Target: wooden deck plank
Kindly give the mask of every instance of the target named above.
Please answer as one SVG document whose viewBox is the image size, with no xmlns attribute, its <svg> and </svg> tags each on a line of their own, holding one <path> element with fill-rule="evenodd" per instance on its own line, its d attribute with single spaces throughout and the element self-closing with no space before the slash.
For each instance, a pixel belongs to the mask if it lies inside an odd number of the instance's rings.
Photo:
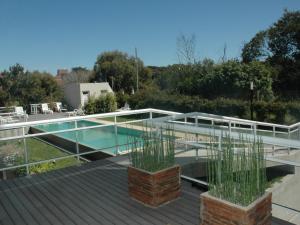
<svg viewBox="0 0 300 225">
<path fill-rule="evenodd" d="M 121 202 L 117 202 L 117 203 L 113 201 L 115 198 L 114 193 L 115 195 L 115 191 L 111 192 L 108 196 L 105 190 L 103 190 L 103 181 L 101 182 L 92 182 L 91 187 L 93 188 L 90 188 L 86 189 L 87 185 L 87 182 L 82 180 L 82 176 L 81 177 L 77 176 L 77 181 L 74 186 L 74 187 L 78 192 L 83 193 L 83 197 L 89 199 L 90 202 L 95 202 L 96 205 L 99 205 L 99 201 L 105 206 L 106 210 L 110 211 L 110 216 L 116 217 L 120 219 L 123 223 L 130 224 L 153 224 L 153 221 L 149 222 L 145 220 L 137 218 L 132 215 L 131 211 L 126 208 L 128 207 L 120 207 L 120 203 L 123 203 Z M 61 181 L 69 183 L 71 181 L 67 180 L 65 181 Z M 131 221 L 129 222 L 125 222 L 129 220 Z M 86 176 L 85 173 L 83 176 Z M 92 181 L 95 179 L 91 179 Z"/>
<path fill-rule="evenodd" d="M 110 170 L 106 170 L 105 173 L 101 174 L 101 179 L 100 181 L 98 177 L 93 179 L 98 179 L 100 183 L 103 179 L 105 182 L 101 185 L 105 185 L 101 187 L 104 187 L 111 182 L 113 183 L 116 188 L 117 186 L 117 190 L 112 191 L 115 195 L 118 191 L 118 190 L 122 190 L 121 194 L 115 199 L 126 198 L 122 201 L 131 200 L 128 195 L 127 188 L 127 171 L 126 173 L 123 167 L 118 168 L 122 168 L 123 176 L 120 176 L 115 173 L 113 174 L 109 174 Z M 175 217 L 179 217 L 173 220 L 177 222 L 178 223 L 181 219 L 180 220 L 181 217 L 176 215 L 181 212 L 176 211 L 178 212 L 171 212 L 169 216 L 174 217 L 175 213 Z M 86 180 L 86 182 L 88 182 L 94 178 L 92 177 L 96 177 L 95 174 L 89 173 L 84 179 L 88 179 Z M 164 208 L 165 206 L 159 208 L 159 213 L 162 213 L 166 217 L 166 213 L 161 212 Z M 111 189 L 111 185 L 108 185 L 106 190 L 108 193 Z M 182 221 L 182 222 L 178 224 L 190 224 L 186 221 Z M 172 205 L 176 204 L 177 203 L 173 202 Z M 111 170 L 115 172 L 115 169 Z M 104 180 L 106 176 L 107 180 Z M 87 178 L 90 176 L 90 179 Z M 125 177 L 124 175 L 125 172 Z"/>
<path fill-rule="evenodd" d="M 155 225 L 163 225 L 167 224 L 178 225 L 192 225 L 199 224 L 200 220 L 200 197 L 201 191 L 196 188 L 191 186 L 188 182 L 182 180 L 182 194 L 180 198 L 168 204 L 155 209 L 143 205 L 130 198 L 128 194 L 127 168 L 121 165 L 116 164 L 108 160 L 102 160 L 51 172 L 33 176 L 29 178 L 22 178 L 10 181 L 0 182 L 0 224 L 10 225 L 19 224 L 35 224 L 58 225 L 100 224 Z M 289 224 L 274 218 L 272 224 L 277 225 Z"/>
</svg>

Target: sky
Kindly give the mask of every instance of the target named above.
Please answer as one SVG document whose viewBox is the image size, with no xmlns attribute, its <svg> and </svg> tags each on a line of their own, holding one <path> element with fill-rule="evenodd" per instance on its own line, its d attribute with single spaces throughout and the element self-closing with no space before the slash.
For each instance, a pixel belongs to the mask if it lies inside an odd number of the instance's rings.
<svg viewBox="0 0 300 225">
<path fill-rule="evenodd" d="M 64 68 L 68 69 L 79 66 L 92 68 L 98 55 L 105 51 L 118 50 L 126 52 L 130 55 L 134 55 L 134 49 L 137 48 L 139 57 L 143 60 L 145 65 L 164 66 L 178 62 L 176 51 L 176 39 L 181 34 L 188 36 L 194 34 L 196 38 L 196 54 L 198 59 L 211 58 L 218 61 L 221 57 L 225 43 L 227 47 L 227 58 L 236 58 L 240 56 L 243 44 L 251 39 L 258 31 L 266 29 L 281 17 L 284 9 L 293 10 L 300 10 L 300 0 L 294 0 L 197 0 L 64 0 L 0 0 L 0 72 L 16 63 L 20 63 L 28 70 L 39 70 L 56 74 L 57 69 Z"/>
</svg>

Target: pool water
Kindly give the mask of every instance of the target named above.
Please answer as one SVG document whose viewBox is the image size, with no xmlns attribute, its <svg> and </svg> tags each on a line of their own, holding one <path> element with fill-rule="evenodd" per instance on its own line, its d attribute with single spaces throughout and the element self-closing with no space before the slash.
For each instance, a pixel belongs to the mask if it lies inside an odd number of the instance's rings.
<svg viewBox="0 0 300 225">
<path fill-rule="evenodd" d="M 85 145 L 94 149 L 103 149 L 104 152 L 113 153 L 114 155 L 117 151 L 117 147 L 116 148 L 117 142 L 119 146 L 118 150 L 120 152 L 128 150 L 127 143 L 134 137 L 140 137 L 141 131 L 133 129 L 121 127 L 117 127 L 117 135 L 115 135 L 115 129 L 114 124 L 110 126 L 102 127 L 77 131 L 77 137 L 79 143 Z M 41 130 L 49 132 L 56 131 L 65 130 L 75 128 L 75 122 L 63 122 L 60 123 L 40 125 L 34 126 Z M 66 132 L 54 134 L 57 136 L 76 142 L 76 138 L 75 131 Z M 102 124 L 86 120 L 77 121 L 77 127 L 86 127 L 100 125 Z"/>
</svg>

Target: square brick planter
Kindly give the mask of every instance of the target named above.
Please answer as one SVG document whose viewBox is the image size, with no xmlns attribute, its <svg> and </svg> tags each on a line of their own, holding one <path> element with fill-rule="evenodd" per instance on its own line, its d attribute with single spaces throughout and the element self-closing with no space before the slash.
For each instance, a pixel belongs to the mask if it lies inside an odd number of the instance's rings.
<svg viewBox="0 0 300 225">
<path fill-rule="evenodd" d="M 128 187 L 129 195 L 136 200 L 146 205 L 153 207 L 157 207 L 163 204 L 171 201 L 179 197 L 180 193 L 180 177 L 181 169 L 179 165 L 175 165 L 175 166 L 152 173 L 147 171 L 129 166 L 128 169 Z"/>
<path fill-rule="evenodd" d="M 201 206 L 200 211 L 201 225 L 271 225 L 271 221 L 272 213 L 271 215 L 272 193 L 266 193 L 261 197 L 246 207 L 241 206 L 231 203 L 227 201 L 216 198 L 207 193 L 201 194 Z"/>
</svg>

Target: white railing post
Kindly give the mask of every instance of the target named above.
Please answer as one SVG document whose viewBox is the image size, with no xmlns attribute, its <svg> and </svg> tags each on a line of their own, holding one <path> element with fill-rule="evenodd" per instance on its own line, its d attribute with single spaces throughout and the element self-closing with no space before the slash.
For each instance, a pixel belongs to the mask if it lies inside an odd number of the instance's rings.
<svg viewBox="0 0 300 225">
<path fill-rule="evenodd" d="M 28 163 L 28 152 L 26 139 L 25 134 L 25 128 L 23 125 L 22 129 L 22 133 L 24 137 L 23 139 L 24 149 L 24 155 L 26 167 L 26 174 L 27 176 L 31 174 L 30 173 Z"/>
<path fill-rule="evenodd" d="M 274 125 L 273 128 L 273 137 L 276 137 L 276 129 Z M 275 153 L 275 145 L 272 145 L 272 155 L 276 154 Z"/>
<path fill-rule="evenodd" d="M 229 121 L 229 135 L 231 139 L 231 121 Z"/>
<path fill-rule="evenodd" d="M 153 119 L 153 115 L 151 110 L 149 114 L 149 119 L 152 120 Z"/>
<path fill-rule="evenodd" d="M 185 130 L 185 150 L 186 152 L 188 148 L 187 143 L 187 133 Z M 185 126 L 186 128 L 187 119 L 186 115 L 184 118 Z"/>
<path fill-rule="evenodd" d="M 196 116 L 195 119 L 195 126 L 198 127 L 198 116 Z"/>
<path fill-rule="evenodd" d="M 300 141 L 300 124 L 298 127 L 298 138 Z"/>
<path fill-rule="evenodd" d="M 78 156 L 79 152 L 79 148 L 78 137 L 78 132 L 76 129 L 75 133 L 76 145 L 76 150 L 77 158 L 78 162 L 80 159 L 79 154 Z M 77 130 L 78 127 L 77 120 L 75 120 L 75 127 Z"/>
<path fill-rule="evenodd" d="M 290 141 L 290 136 L 291 136 L 290 132 L 290 128 L 288 128 L 288 138 Z M 288 154 L 290 154 L 290 147 L 288 147 Z"/>
<path fill-rule="evenodd" d="M 118 155 L 119 154 L 119 150 L 118 135 L 117 121 L 117 117 L 115 114 L 114 119 L 114 129 L 115 133 L 116 147 L 116 153 L 114 154 Z"/>
<path fill-rule="evenodd" d="M 255 139 L 256 137 L 256 124 L 251 125 L 253 126 L 253 135 Z"/>
</svg>

